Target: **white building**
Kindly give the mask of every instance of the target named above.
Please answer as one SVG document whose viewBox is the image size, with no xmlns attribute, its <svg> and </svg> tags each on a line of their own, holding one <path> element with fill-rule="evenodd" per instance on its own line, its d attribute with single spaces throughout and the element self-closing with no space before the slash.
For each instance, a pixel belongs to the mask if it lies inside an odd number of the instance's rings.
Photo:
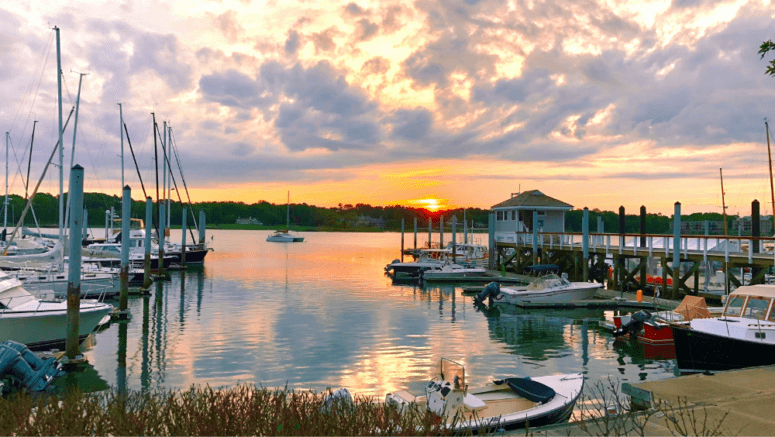
<svg viewBox="0 0 775 437">
<path fill-rule="evenodd" d="M 518 233 L 532 234 L 534 227 L 540 232 L 565 232 L 565 212 L 571 210 L 573 206 L 544 194 L 537 190 L 532 190 L 520 193 L 512 193 L 512 198 L 490 207 L 495 212 L 494 233 L 496 242 L 516 243 Z M 537 217 L 536 223 L 533 223 L 534 211 Z"/>
</svg>

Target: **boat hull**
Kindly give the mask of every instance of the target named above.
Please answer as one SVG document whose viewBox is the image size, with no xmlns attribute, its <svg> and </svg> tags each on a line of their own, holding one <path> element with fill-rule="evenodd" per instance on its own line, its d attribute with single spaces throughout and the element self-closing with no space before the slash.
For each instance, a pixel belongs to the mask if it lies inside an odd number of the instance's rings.
<svg viewBox="0 0 775 437">
<path fill-rule="evenodd" d="M 507 292 L 502 289 L 499 295 L 494 298 L 494 302 L 514 303 L 514 304 L 535 302 L 542 303 L 567 302 L 572 301 L 584 300 L 593 298 L 602 286 L 601 284 L 594 284 L 590 283 L 588 286 L 585 284 L 572 288 L 551 289 L 532 292 L 533 291 L 523 291 Z"/>
<path fill-rule="evenodd" d="M 672 325 L 671 327 L 675 346 L 678 368 L 683 372 L 702 372 L 708 370 L 727 370 L 775 364 L 775 344 L 734 338 L 695 330 L 688 327 Z"/>
<path fill-rule="evenodd" d="M 67 336 L 67 309 L 44 309 L 37 311 L 23 311 L 1 310 L 0 315 L 0 341 L 13 340 L 26 345 L 31 349 L 43 349 L 65 344 Z M 93 302 L 82 301 L 79 316 L 79 339 L 82 340 L 92 333 L 103 318 L 111 312 L 113 308 L 111 305 Z"/>
</svg>

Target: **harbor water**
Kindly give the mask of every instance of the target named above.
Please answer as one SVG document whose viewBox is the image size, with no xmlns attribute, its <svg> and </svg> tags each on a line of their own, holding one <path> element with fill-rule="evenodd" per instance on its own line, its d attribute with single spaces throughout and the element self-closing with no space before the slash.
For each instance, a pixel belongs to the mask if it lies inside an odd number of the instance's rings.
<svg viewBox="0 0 775 437">
<path fill-rule="evenodd" d="M 170 273 L 171 280 L 153 284 L 150 295 L 129 297 L 130 321 L 113 323 L 94 335 L 84 354 L 90 363 L 84 372 L 67 374 L 56 385 L 77 385 L 88 391 L 109 388 L 184 390 L 194 385 L 226 387 L 249 383 L 271 388 L 310 389 L 317 391 L 345 386 L 354 394 L 383 397 L 385 393 L 404 388 L 419 394 L 442 356 L 465 365 L 470 387 L 504 376 L 538 376 L 547 374 L 583 372 L 589 386 L 599 381 L 632 382 L 660 380 L 679 374 L 670 350 L 655 350 L 641 344 L 615 338 L 597 324 L 607 316 L 603 310 L 518 310 L 510 306 L 484 310 L 474 307 L 472 297 L 463 295 L 461 286 L 394 285 L 384 272 L 384 266 L 400 256 L 401 233 L 304 233 L 304 243 L 272 243 L 264 241 L 271 231 L 208 230 L 207 237 L 213 250 L 202 265 Z M 407 246 L 414 244 L 412 235 L 408 233 Z"/>
</svg>

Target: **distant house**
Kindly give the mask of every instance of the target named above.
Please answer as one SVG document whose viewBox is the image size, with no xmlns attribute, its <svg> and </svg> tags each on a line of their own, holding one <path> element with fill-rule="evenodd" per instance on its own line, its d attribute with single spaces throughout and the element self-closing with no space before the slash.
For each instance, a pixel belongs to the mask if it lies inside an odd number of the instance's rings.
<svg viewBox="0 0 775 437">
<path fill-rule="evenodd" d="M 236 224 L 243 225 L 264 225 L 261 221 L 257 219 L 252 217 L 247 217 L 249 218 L 237 218 L 236 220 Z"/>
<path fill-rule="evenodd" d="M 538 232 L 565 232 L 565 212 L 570 210 L 574 207 L 569 204 L 548 196 L 537 190 L 533 190 L 520 193 L 512 193 L 511 198 L 495 205 L 490 208 L 495 213 L 494 232 L 496 242 L 516 242 L 516 233 L 531 233 L 535 227 Z M 534 211 L 536 216 L 536 220 L 534 224 Z"/>
<path fill-rule="evenodd" d="M 373 218 L 369 216 L 362 215 L 351 221 L 351 226 L 362 227 L 376 227 L 385 228 L 385 220 L 381 218 Z"/>
</svg>

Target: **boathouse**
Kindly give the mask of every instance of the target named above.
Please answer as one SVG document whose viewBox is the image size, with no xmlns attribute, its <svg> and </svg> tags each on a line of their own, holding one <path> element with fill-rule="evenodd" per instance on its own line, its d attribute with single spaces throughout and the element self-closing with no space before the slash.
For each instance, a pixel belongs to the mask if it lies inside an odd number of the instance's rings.
<svg viewBox="0 0 775 437">
<path fill-rule="evenodd" d="M 520 193 L 512 193 L 511 198 L 506 200 L 491 207 L 495 214 L 494 233 L 495 242 L 508 243 L 516 243 L 517 233 L 532 233 L 535 227 L 538 232 L 565 232 L 565 212 L 573 209 L 572 205 L 546 195 L 536 189 Z M 537 221 L 534 223 L 534 213 Z"/>
</svg>

